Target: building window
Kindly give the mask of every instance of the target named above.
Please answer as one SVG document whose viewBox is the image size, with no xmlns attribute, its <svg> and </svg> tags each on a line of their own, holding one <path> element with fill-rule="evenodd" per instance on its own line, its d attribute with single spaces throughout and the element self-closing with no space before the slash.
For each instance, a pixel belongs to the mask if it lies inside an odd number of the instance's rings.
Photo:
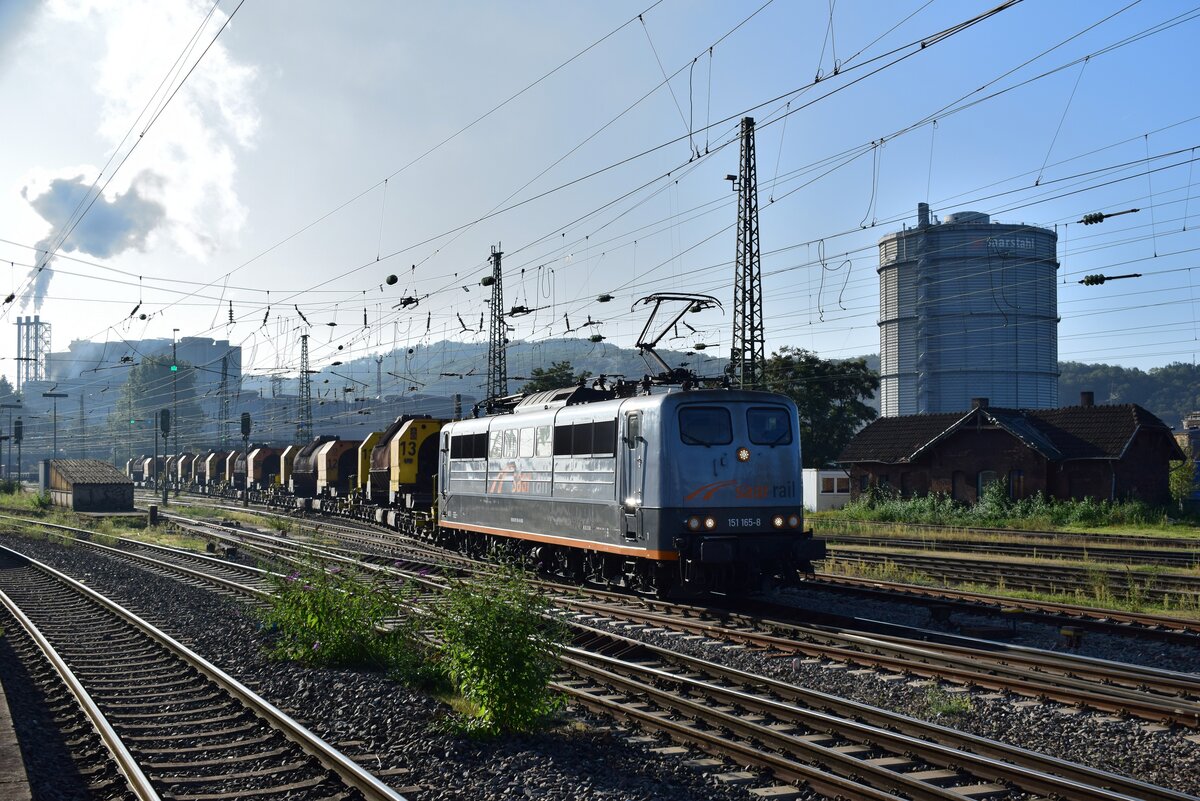
<svg viewBox="0 0 1200 801">
<path fill-rule="evenodd" d="M 981 499 L 983 496 L 987 487 L 998 480 L 998 475 L 996 471 L 987 470 L 978 472 L 977 483 L 977 497 Z"/>
<path fill-rule="evenodd" d="M 1009 479 L 1008 486 L 1010 498 L 1015 500 L 1025 497 L 1025 492 L 1023 470 L 1015 469 L 1009 472 Z"/>
<path fill-rule="evenodd" d="M 848 476 L 846 477 L 836 477 L 835 492 L 839 494 L 849 494 L 850 490 L 850 480 Z"/>
<path fill-rule="evenodd" d="M 863 474 L 859 476 L 859 481 L 860 491 L 863 492 L 867 491 L 869 487 L 870 478 L 869 474 Z"/>
</svg>

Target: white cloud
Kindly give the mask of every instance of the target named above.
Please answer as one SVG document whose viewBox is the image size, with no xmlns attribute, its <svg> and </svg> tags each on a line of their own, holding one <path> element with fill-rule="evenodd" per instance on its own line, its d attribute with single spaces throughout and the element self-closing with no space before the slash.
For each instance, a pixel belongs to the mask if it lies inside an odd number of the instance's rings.
<svg viewBox="0 0 1200 801">
<path fill-rule="evenodd" d="M 119 195 L 127 197 L 137 180 L 137 195 L 146 202 L 159 205 L 165 211 L 156 221 L 156 232 L 189 256 L 206 258 L 237 236 L 247 217 L 236 190 L 237 160 L 240 152 L 252 146 L 259 122 L 255 101 L 256 68 L 238 62 L 219 38 L 144 136 L 106 191 L 106 201 L 113 204 Z M 106 177 L 128 151 L 171 90 L 164 92 L 158 87 L 169 72 L 168 86 L 177 85 L 228 17 L 219 9 L 192 43 L 192 38 L 212 4 L 193 0 L 54 0 L 47 9 L 55 20 L 99 32 L 104 41 L 103 56 L 93 72 L 94 89 L 103 104 L 97 132 L 113 149 L 97 157 L 99 162 L 116 153 Z M 78 170 L 42 169 L 37 172 L 70 181 L 80 174 Z M 140 115 L 141 121 L 123 146 L 120 142 Z M 175 63 L 187 50 L 182 64 Z M 27 192 L 30 201 L 39 195 Z"/>
</svg>

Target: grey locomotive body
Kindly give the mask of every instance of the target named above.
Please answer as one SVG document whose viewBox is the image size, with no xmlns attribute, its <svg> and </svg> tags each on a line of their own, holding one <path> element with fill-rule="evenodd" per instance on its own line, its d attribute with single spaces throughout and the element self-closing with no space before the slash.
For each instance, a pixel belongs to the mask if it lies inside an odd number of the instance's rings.
<svg viewBox="0 0 1200 801">
<path fill-rule="evenodd" d="M 446 424 L 441 433 L 437 508 L 440 527 L 461 547 L 503 539 L 525 549 L 546 571 L 572 579 L 663 592 L 672 590 L 746 589 L 772 576 L 788 578 L 825 555 L 823 543 L 804 531 L 799 432 L 795 405 L 784 396 L 769 393 L 722 390 L 674 391 L 600 401 L 601 394 L 582 387 L 534 394 L 519 402 L 513 413 Z"/>
</svg>

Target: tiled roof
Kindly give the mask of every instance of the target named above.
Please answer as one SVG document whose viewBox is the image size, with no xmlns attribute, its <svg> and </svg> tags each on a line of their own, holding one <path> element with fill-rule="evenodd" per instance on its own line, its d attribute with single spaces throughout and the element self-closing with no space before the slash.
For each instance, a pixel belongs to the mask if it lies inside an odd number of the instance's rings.
<svg viewBox="0 0 1200 801">
<path fill-rule="evenodd" d="M 1135 404 L 1083 406 L 1023 410 L 990 407 L 961 412 L 879 418 L 860 431 L 839 456 L 838 462 L 870 462 L 893 463 L 909 461 L 926 448 L 974 419 L 977 414 L 982 415 L 1052 461 L 1095 458 L 1115 459 L 1120 457 L 1139 427 L 1157 429 L 1169 435 L 1171 430 L 1152 413 Z"/>
<path fill-rule="evenodd" d="M 879 417 L 859 431 L 838 457 L 838 462 L 851 462 L 868 461 L 891 463 L 903 461 L 938 438 L 952 426 L 965 417 L 961 412 Z"/>
<path fill-rule="evenodd" d="M 114 466 L 104 461 L 85 459 L 54 459 L 52 463 L 52 469 L 56 470 L 66 481 L 73 485 L 78 484 L 132 484 L 132 480 Z"/>
</svg>

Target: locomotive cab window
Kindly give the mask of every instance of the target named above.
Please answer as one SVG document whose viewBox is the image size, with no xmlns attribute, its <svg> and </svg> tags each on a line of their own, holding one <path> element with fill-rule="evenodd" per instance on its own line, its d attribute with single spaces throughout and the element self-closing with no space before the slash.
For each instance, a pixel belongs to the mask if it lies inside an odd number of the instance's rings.
<svg viewBox="0 0 1200 801">
<path fill-rule="evenodd" d="M 616 450 L 616 420 L 579 423 L 554 426 L 554 456 L 586 456 L 591 455 L 612 456 Z"/>
<path fill-rule="evenodd" d="M 481 459 L 486 458 L 486 433 L 475 434 L 457 435 L 450 438 L 449 450 L 451 459 Z"/>
<path fill-rule="evenodd" d="M 732 442 L 732 428 L 729 410 L 719 407 L 687 406 L 680 409 L 678 416 L 681 440 L 686 444 L 705 446 L 724 445 Z"/>
<path fill-rule="evenodd" d="M 790 421 L 790 415 L 785 409 L 776 407 L 759 407 L 748 409 L 747 414 L 747 423 L 750 442 L 754 444 L 772 446 L 792 444 L 792 435 Z"/>
</svg>

